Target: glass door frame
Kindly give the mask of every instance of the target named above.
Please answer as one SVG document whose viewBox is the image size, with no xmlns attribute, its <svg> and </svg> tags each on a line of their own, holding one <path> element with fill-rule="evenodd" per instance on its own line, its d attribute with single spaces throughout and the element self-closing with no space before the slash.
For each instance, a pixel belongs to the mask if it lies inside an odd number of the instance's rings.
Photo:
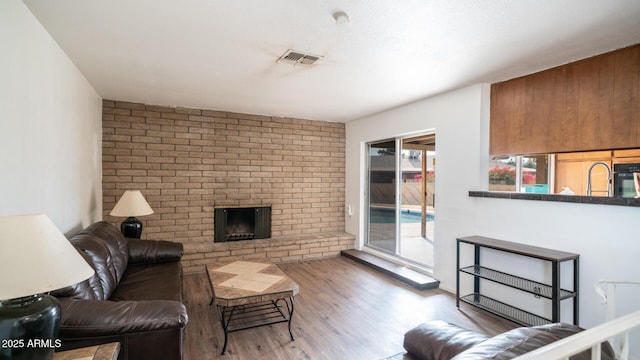
<svg viewBox="0 0 640 360">
<path fill-rule="evenodd" d="M 432 265 L 416 262 L 401 255 L 402 251 L 402 221 L 401 217 L 403 198 L 402 164 L 403 140 L 426 135 L 436 135 L 435 129 L 427 130 L 386 139 L 375 141 L 366 142 L 364 147 L 366 160 L 366 165 L 365 174 L 366 180 L 364 222 L 365 220 L 363 247 L 371 249 L 375 251 L 380 251 L 393 257 L 398 259 L 402 262 L 409 264 L 416 265 L 421 268 L 431 268 Z M 371 157 L 371 145 L 392 141 L 395 143 L 394 169 L 395 183 L 394 209 L 395 217 L 395 252 L 371 244 L 371 180 L 372 174 Z M 422 156 L 426 156 L 427 151 L 424 151 Z M 426 199 L 421 200 L 426 202 Z"/>
<path fill-rule="evenodd" d="M 365 207 L 365 231 L 364 246 L 383 252 L 392 256 L 398 256 L 399 252 L 399 238 L 400 234 L 399 229 L 400 224 L 399 219 L 401 209 L 397 206 L 399 199 L 401 188 L 401 182 L 397 181 L 400 171 L 400 167 L 398 161 L 402 153 L 398 150 L 402 140 L 396 137 L 377 141 L 373 141 L 365 143 L 366 159 L 366 194 L 365 198 L 366 202 Z M 386 249 L 383 247 L 372 244 L 371 233 L 372 220 L 371 222 L 372 194 L 371 186 L 372 182 L 372 145 L 389 143 L 394 142 L 394 197 L 393 201 L 394 219 L 394 228 L 393 233 L 394 239 L 394 250 Z"/>
</svg>

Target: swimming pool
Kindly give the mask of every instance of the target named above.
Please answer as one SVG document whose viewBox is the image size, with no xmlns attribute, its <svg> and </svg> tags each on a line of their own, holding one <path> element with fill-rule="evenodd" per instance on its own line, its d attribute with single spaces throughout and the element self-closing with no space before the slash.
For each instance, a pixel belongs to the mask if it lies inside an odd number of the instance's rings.
<svg viewBox="0 0 640 360">
<path fill-rule="evenodd" d="M 370 210 L 370 223 L 391 223 L 395 222 L 395 210 L 387 208 L 373 208 L 373 206 Z M 419 211 L 401 210 L 401 223 L 417 223 L 421 222 L 421 214 Z M 428 212 L 427 217 L 427 221 L 434 221 L 435 215 Z"/>
</svg>

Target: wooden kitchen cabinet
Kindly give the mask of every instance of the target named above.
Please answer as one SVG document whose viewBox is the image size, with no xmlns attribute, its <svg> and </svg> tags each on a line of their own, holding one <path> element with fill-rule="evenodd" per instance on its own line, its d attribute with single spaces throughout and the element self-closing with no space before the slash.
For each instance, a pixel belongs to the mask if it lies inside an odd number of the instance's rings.
<svg viewBox="0 0 640 360">
<path fill-rule="evenodd" d="M 613 164 L 623 164 L 636 163 L 640 163 L 640 149 L 635 149 L 631 150 L 618 150 L 613 152 L 613 158 L 612 160 Z"/>
<path fill-rule="evenodd" d="M 521 78 L 503 83 L 499 86 L 491 86 L 491 125 L 490 136 L 491 154 L 520 154 L 516 150 L 521 150 L 525 148 L 527 138 L 525 118 L 525 78 Z"/>
<path fill-rule="evenodd" d="M 585 176 L 582 161 L 557 161 L 556 164 L 554 193 L 560 193 L 566 186 L 577 195 L 586 195 L 586 185 Z"/>
<path fill-rule="evenodd" d="M 577 195 L 586 195 L 588 176 L 588 170 L 595 161 L 585 161 L 556 161 L 555 182 L 555 193 L 559 193 L 563 187 L 568 187 Z M 605 190 L 607 189 L 608 181 L 607 170 L 602 166 L 593 167 L 591 178 L 592 196 L 606 196 Z M 607 165 L 611 167 L 611 159 L 604 161 Z"/>
<path fill-rule="evenodd" d="M 612 169 L 613 158 L 612 157 L 613 151 L 594 151 L 592 152 L 563 153 L 561 154 L 556 154 L 554 192 L 559 193 L 564 187 L 568 187 L 577 195 L 586 195 L 589 168 L 596 162 L 604 162 Z M 606 196 L 606 193 L 601 191 L 607 189 L 608 181 L 608 174 L 606 170 L 603 166 L 596 166 L 592 172 L 592 196 Z"/>
<path fill-rule="evenodd" d="M 640 44 L 522 77 L 491 85 L 490 155 L 496 155 L 560 153 L 582 151 L 637 148 L 640 142 Z"/>
</svg>

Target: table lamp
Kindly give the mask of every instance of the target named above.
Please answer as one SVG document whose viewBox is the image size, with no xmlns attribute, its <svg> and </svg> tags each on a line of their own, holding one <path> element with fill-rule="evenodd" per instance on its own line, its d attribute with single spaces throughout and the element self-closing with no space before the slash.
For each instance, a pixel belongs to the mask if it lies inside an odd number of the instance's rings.
<svg viewBox="0 0 640 360">
<path fill-rule="evenodd" d="M 60 324 L 60 307 L 56 298 L 45 293 L 80 282 L 90 277 L 95 272 L 92 268 L 45 214 L 37 215 L 0 216 L 0 338 L 2 342 L 0 349 L 0 359 L 52 359 L 56 348 L 62 345 L 57 337 Z"/>
<path fill-rule="evenodd" d="M 143 225 L 135 216 L 141 216 L 153 214 L 153 211 L 139 190 L 126 190 L 110 213 L 111 216 L 124 216 L 129 217 L 121 223 L 121 231 L 126 237 L 139 239 L 141 236 Z"/>
</svg>

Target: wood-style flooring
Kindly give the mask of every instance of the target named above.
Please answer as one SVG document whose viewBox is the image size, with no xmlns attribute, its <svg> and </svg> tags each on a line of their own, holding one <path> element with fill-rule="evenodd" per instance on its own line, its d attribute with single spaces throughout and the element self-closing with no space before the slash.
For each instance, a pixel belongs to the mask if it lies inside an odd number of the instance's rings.
<svg viewBox="0 0 640 360">
<path fill-rule="evenodd" d="M 517 326 L 512 323 L 464 304 L 459 309 L 455 307 L 455 296 L 439 289 L 420 291 L 354 261 L 343 257 L 278 265 L 284 272 L 300 285 L 300 292 L 295 298 L 295 311 L 292 324 L 295 341 L 291 341 L 285 323 L 230 333 L 226 355 L 220 355 L 224 337 L 215 307 L 209 305 L 211 293 L 205 273 L 184 276 L 184 292 L 189 321 L 185 331 L 184 344 L 184 360 L 219 359 L 239 360 L 244 359 L 332 359 L 380 359 L 402 352 L 403 335 L 406 331 L 423 322 L 439 319 L 488 334 L 495 335 Z"/>
</svg>

